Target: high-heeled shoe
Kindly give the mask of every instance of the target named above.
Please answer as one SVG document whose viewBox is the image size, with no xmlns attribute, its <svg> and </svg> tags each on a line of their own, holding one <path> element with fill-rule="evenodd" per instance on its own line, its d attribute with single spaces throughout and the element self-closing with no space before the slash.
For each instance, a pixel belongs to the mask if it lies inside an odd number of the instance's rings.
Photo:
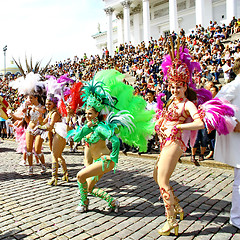
<svg viewBox="0 0 240 240">
<path fill-rule="evenodd" d="M 184 218 L 184 212 L 183 208 L 179 205 L 179 203 L 175 204 L 174 207 L 175 213 L 180 215 L 180 220 L 183 220 Z"/>
<path fill-rule="evenodd" d="M 105 209 L 105 211 L 110 212 L 108 213 L 113 212 L 118 213 L 119 212 L 120 204 L 118 200 L 114 200 L 111 204 L 111 206 L 107 206 Z"/>
<path fill-rule="evenodd" d="M 176 215 L 173 216 L 169 216 L 167 217 L 167 221 L 163 227 L 164 228 L 159 229 L 158 232 L 160 235 L 169 236 L 171 232 L 172 229 L 174 229 L 174 232 L 177 237 L 178 235 L 179 228 L 178 223 L 176 219 Z"/>
<path fill-rule="evenodd" d="M 180 220 L 183 220 L 184 216 L 184 212 L 183 208 L 179 205 L 179 199 L 175 196 L 174 191 L 172 187 L 170 187 L 170 189 L 172 192 L 174 198 L 174 202 L 173 207 L 174 205 L 174 210 L 177 216 L 179 213 L 180 217 Z"/>
<path fill-rule="evenodd" d="M 87 204 L 83 205 L 82 206 L 81 201 L 75 210 L 77 212 L 84 213 L 82 212 L 87 212 L 88 210 L 89 202 L 90 202 L 88 198 L 87 200 Z"/>
<path fill-rule="evenodd" d="M 41 168 L 42 168 L 40 172 L 42 175 L 46 174 L 47 168 L 46 170 L 46 165 L 42 164 Z"/>
<path fill-rule="evenodd" d="M 69 182 L 69 178 L 67 177 L 69 177 L 68 174 L 69 173 L 65 173 L 62 178 L 63 181 Z"/>
<path fill-rule="evenodd" d="M 179 214 L 180 216 L 180 220 L 183 220 L 184 216 L 184 212 L 183 208 L 179 205 L 179 200 L 174 194 L 174 202 L 175 200 L 174 206 L 174 210 L 177 215 Z"/>
<path fill-rule="evenodd" d="M 56 177 L 52 177 L 47 183 L 48 185 L 53 186 L 57 186 L 58 179 Z"/>
<path fill-rule="evenodd" d="M 33 176 L 33 166 L 29 166 L 29 171 L 28 175 L 31 176 Z"/>
</svg>

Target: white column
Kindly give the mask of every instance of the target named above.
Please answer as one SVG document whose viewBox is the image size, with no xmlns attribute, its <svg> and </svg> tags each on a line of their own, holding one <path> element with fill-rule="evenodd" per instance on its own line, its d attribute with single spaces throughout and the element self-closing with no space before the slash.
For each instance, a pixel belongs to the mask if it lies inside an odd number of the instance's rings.
<svg viewBox="0 0 240 240">
<path fill-rule="evenodd" d="M 107 19 L 107 46 L 110 56 L 114 55 L 113 54 L 113 39 L 112 22 L 112 14 L 114 10 L 114 9 L 109 7 L 109 8 L 104 9 L 105 13 L 106 11 Z"/>
<path fill-rule="evenodd" d="M 209 24 L 210 20 L 213 20 L 212 0 L 195 0 L 195 9 L 196 21 L 196 25 L 202 24 L 200 25 L 206 28 Z"/>
<path fill-rule="evenodd" d="M 175 0 L 169 0 L 169 18 L 170 28 L 170 32 L 171 34 L 173 30 L 175 32 L 178 33 L 178 28 L 177 13 L 177 1 Z"/>
<path fill-rule="evenodd" d="M 148 42 L 150 39 L 150 17 L 149 4 L 149 0 L 142 0 L 143 8 L 143 26 L 144 36 L 144 40 L 145 44 L 148 44 Z"/>
<path fill-rule="evenodd" d="M 126 1 L 121 2 L 122 5 L 124 10 L 124 41 L 127 43 L 129 43 L 130 39 L 130 8 L 131 2 L 126 0 Z"/>
<path fill-rule="evenodd" d="M 136 13 L 136 15 L 135 13 L 133 17 L 134 31 L 134 35 L 133 44 L 136 45 L 140 43 L 141 42 L 140 37 L 140 13 Z"/>
<path fill-rule="evenodd" d="M 203 20 L 204 16 L 203 14 L 204 8 L 204 0 L 195 0 L 195 10 L 196 18 L 196 22 L 197 26 L 199 24 L 203 24 Z"/>
<path fill-rule="evenodd" d="M 120 14 L 119 12 L 116 16 L 117 20 L 117 29 L 118 41 L 118 45 L 121 44 L 123 44 L 124 43 L 123 38 L 123 16 L 122 11 Z"/>
<path fill-rule="evenodd" d="M 141 16 L 142 8 L 140 4 L 137 5 L 137 6 L 131 9 L 131 12 L 133 16 L 133 36 L 132 38 L 134 39 L 131 39 L 133 44 L 136 45 L 140 43 L 141 41 L 140 24 L 141 20 Z"/>
<path fill-rule="evenodd" d="M 230 23 L 234 16 L 237 18 L 236 15 L 236 0 L 226 0 L 226 6 L 227 22 Z"/>
</svg>

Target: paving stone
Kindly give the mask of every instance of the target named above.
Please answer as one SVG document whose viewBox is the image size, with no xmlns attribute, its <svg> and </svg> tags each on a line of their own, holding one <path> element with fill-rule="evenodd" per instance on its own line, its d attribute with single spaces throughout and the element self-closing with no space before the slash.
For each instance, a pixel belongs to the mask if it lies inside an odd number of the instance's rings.
<svg viewBox="0 0 240 240">
<path fill-rule="evenodd" d="M 219 232 L 215 234 L 211 239 L 212 240 L 220 240 L 218 239 L 224 240 L 222 239 L 227 240 L 232 238 L 232 234 L 228 233 Z"/>
<path fill-rule="evenodd" d="M 237 234 L 233 234 L 231 240 L 236 240 L 240 239 L 240 233 L 235 233 Z"/>
<path fill-rule="evenodd" d="M 120 231 L 114 236 L 120 237 L 118 238 L 122 239 L 126 239 L 126 237 L 127 237 L 133 233 L 131 230 L 127 229 L 124 229 Z"/>
<path fill-rule="evenodd" d="M 76 228 L 78 229 L 74 229 L 64 234 L 64 236 L 68 237 L 69 239 L 73 239 L 72 238 L 81 234 L 85 231 L 84 230 L 80 228 Z"/>
<path fill-rule="evenodd" d="M 57 238 L 55 239 L 60 240 L 68 240 L 69 238 L 65 236 L 61 235 L 63 236 L 57 236 Z"/>
<path fill-rule="evenodd" d="M 83 240 L 87 239 L 91 239 L 91 236 L 86 233 L 83 233 L 78 236 L 74 236 L 76 237 L 71 238 L 71 240 L 81 240 L 79 239 Z"/>
<path fill-rule="evenodd" d="M 41 240 L 47 240 L 56 239 L 56 235 L 52 233 L 49 233 L 43 237 L 41 237 Z"/>
</svg>

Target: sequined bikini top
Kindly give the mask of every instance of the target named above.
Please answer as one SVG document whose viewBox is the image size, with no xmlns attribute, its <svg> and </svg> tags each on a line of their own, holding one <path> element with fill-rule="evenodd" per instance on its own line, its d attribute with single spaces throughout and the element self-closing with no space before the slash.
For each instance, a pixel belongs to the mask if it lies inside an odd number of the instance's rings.
<svg viewBox="0 0 240 240">
<path fill-rule="evenodd" d="M 163 109 L 159 117 L 161 117 L 168 121 L 179 121 L 181 117 L 182 118 L 185 118 L 180 120 L 184 120 L 183 121 L 187 118 L 182 114 L 185 112 L 185 105 L 188 100 L 186 100 L 185 99 L 183 108 L 181 112 L 178 111 L 179 109 L 178 105 L 173 101 L 168 108 L 163 108 Z"/>
<path fill-rule="evenodd" d="M 41 113 L 34 108 L 39 107 L 41 107 L 40 103 L 38 106 L 33 106 L 29 113 L 31 118 L 31 121 L 35 121 L 34 122 L 38 121 L 39 117 L 40 117 Z"/>
</svg>

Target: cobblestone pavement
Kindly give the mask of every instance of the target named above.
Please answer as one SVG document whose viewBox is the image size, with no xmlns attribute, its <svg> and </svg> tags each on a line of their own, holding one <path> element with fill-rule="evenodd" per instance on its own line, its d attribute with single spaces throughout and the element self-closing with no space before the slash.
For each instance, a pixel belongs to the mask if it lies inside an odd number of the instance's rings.
<svg viewBox="0 0 240 240">
<path fill-rule="evenodd" d="M 205 240 L 209 239 L 218 240 L 231 239 L 235 240 L 240 239 L 240 230 L 228 224 L 231 204 L 231 193 L 233 177 L 233 171 L 231 170 L 203 167 L 198 167 L 179 163 L 171 179 L 171 183 L 185 210 L 185 219 L 179 223 L 179 236 L 159 236 L 157 230 L 165 220 L 163 203 L 158 200 L 159 190 L 152 178 L 152 172 L 154 163 L 154 159 L 132 156 L 121 156 L 116 174 L 112 172 L 105 175 L 97 186 L 104 188 L 120 201 L 121 207 L 118 213 L 108 213 L 104 210 L 106 202 L 90 195 L 90 210 L 84 214 L 73 212 L 80 200 L 77 194 L 76 173 L 82 168 L 83 156 L 79 154 L 70 154 L 66 151 L 64 155 L 66 159 L 71 177 L 69 183 L 62 182 L 59 176 L 59 184 L 55 187 L 47 186 L 46 181 L 51 177 L 50 153 L 48 148 L 44 148 L 48 170 L 47 175 L 43 176 L 39 175 L 40 167 L 34 166 L 34 177 L 27 176 L 27 167 L 17 165 L 21 158 L 20 154 L 15 153 L 15 142 L 5 140 L 0 145 L 0 239 L 57 239 L 61 240 L 70 239 L 106 239 L 110 240 L 127 239 L 131 240 L 142 239 L 185 239 Z"/>
</svg>

